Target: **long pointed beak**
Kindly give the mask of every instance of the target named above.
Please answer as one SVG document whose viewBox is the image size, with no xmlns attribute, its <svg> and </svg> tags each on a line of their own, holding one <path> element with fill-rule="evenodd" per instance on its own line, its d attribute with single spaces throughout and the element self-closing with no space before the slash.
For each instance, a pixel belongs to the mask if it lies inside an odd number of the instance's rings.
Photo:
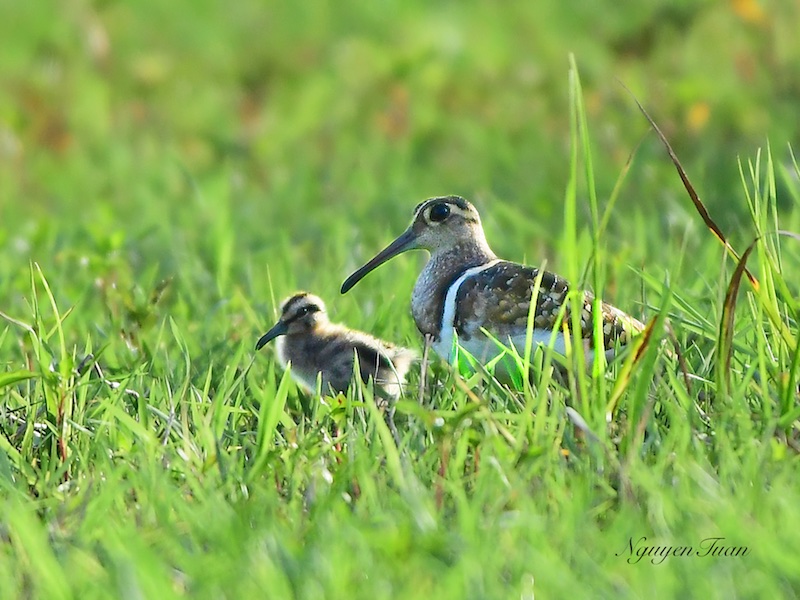
<svg viewBox="0 0 800 600">
<path fill-rule="evenodd" d="M 416 235 L 410 227 L 373 258 L 347 278 L 342 285 L 341 290 L 341 294 L 345 294 L 370 272 L 385 262 L 404 251 L 409 250 L 415 247 Z"/>
<path fill-rule="evenodd" d="M 287 334 L 288 325 L 282 321 L 279 321 L 267 332 L 259 339 L 255 347 L 256 351 L 260 350 L 267 343 L 275 338 Z"/>
</svg>

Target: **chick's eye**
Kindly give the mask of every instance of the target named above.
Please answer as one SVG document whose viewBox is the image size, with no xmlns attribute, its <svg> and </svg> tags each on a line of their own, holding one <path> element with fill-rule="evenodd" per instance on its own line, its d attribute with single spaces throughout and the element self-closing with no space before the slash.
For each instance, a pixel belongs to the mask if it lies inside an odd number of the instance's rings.
<svg viewBox="0 0 800 600">
<path fill-rule="evenodd" d="M 441 222 L 445 220 L 450 214 L 450 208 L 447 204 L 443 203 L 439 203 L 434 205 L 430 210 L 429 217 L 432 222 Z"/>
</svg>

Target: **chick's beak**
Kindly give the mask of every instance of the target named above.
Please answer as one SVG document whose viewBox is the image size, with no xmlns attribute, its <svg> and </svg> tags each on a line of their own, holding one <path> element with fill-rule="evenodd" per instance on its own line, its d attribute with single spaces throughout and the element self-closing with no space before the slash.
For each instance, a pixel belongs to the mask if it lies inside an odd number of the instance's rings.
<svg viewBox="0 0 800 600">
<path fill-rule="evenodd" d="M 287 334 L 288 325 L 282 321 L 278 321 L 274 326 L 259 339 L 255 347 L 256 352 L 262 348 L 262 347 L 275 338 Z"/>
<path fill-rule="evenodd" d="M 346 293 L 360 281 L 363 277 L 376 268 L 399 254 L 416 247 L 415 243 L 417 236 L 415 232 L 410 227 L 373 258 L 347 278 L 342 285 L 341 290 L 342 295 Z"/>
</svg>

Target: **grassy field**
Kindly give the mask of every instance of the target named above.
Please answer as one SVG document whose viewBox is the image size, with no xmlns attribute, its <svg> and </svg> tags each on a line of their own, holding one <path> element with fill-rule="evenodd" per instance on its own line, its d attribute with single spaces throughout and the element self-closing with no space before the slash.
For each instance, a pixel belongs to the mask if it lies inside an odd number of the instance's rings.
<svg viewBox="0 0 800 600">
<path fill-rule="evenodd" d="M 794 597 L 800 594 L 800 419 L 797 328 L 800 245 L 788 232 L 800 233 L 800 172 L 789 146 L 800 136 L 798 4 L 774 1 L 614 3 L 381 3 L 175 2 L 0 2 L 0 489 L 0 598 L 313 598 Z M 396 410 L 400 443 L 393 442 L 366 388 L 339 399 L 306 398 L 277 367 L 271 350 L 254 353 L 255 340 L 275 321 L 278 301 L 300 288 L 327 300 L 332 318 L 410 347 L 422 347 L 408 304 L 423 256 L 407 254 L 380 268 L 345 297 L 337 292 L 344 278 L 406 227 L 417 201 L 450 192 L 475 201 L 495 252 L 508 259 L 542 263 L 655 326 L 649 344 L 603 373 L 575 373 L 565 390 L 540 369 L 529 386 L 513 392 L 433 361 L 423 406 L 417 402 L 418 368 Z M 760 235 L 747 264 L 758 284 L 753 286 L 698 215 L 661 143 L 620 82 L 646 107 L 670 139 L 701 197 L 739 255 Z M 683 368 L 658 344 L 666 317 L 674 330 Z M 565 407 L 577 409 L 592 433 L 572 425 Z"/>
</svg>

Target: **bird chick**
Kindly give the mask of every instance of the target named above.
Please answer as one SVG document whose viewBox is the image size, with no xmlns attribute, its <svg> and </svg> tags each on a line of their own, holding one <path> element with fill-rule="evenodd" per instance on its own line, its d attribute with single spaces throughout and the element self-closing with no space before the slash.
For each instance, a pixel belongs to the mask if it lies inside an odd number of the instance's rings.
<svg viewBox="0 0 800 600">
<path fill-rule="evenodd" d="M 322 392 L 346 392 L 353 378 L 354 362 L 358 356 L 359 374 L 364 382 L 373 381 L 376 394 L 388 400 L 395 400 L 400 396 L 406 375 L 417 354 L 413 351 L 384 341 L 365 333 L 329 321 L 324 302 L 318 297 L 307 292 L 298 292 L 282 302 L 280 320 L 257 341 L 256 351 L 275 338 L 278 361 L 284 369 L 291 362 L 291 375 L 309 393 L 315 392 L 317 377 L 321 377 Z"/>
</svg>

